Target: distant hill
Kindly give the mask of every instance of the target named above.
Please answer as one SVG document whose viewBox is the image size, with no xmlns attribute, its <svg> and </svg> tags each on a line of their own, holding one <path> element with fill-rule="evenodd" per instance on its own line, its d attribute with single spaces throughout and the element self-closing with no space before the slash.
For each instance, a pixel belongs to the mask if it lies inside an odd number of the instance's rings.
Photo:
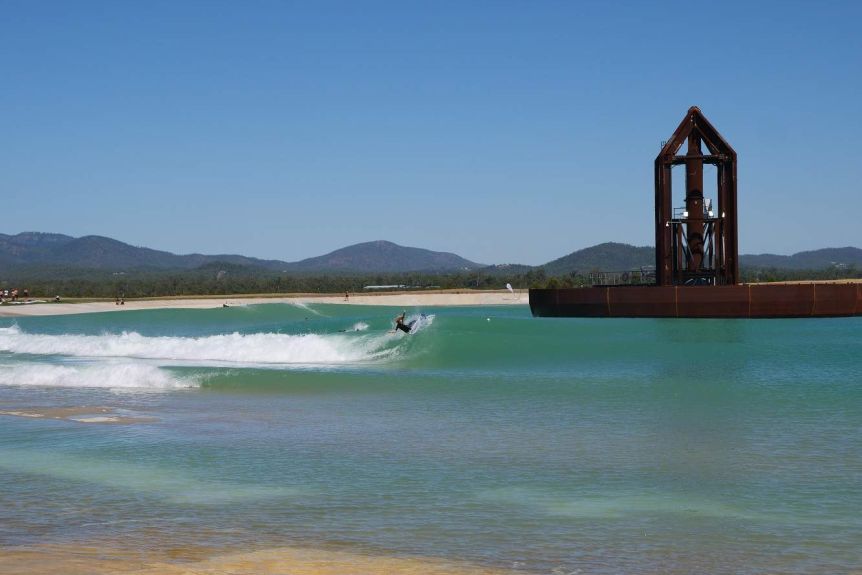
<svg viewBox="0 0 862 575">
<path fill-rule="evenodd" d="M 75 239 L 67 235 L 35 232 L 26 232 L 12 236 L 0 233 L 0 263 L 31 263 L 48 258 L 53 251 Z"/>
<path fill-rule="evenodd" d="M 325 255 L 291 263 L 278 260 L 266 260 L 238 255 L 208 255 L 198 254 L 178 255 L 168 252 L 133 246 L 111 238 L 93 235 L 76 238 L 60 234 L 28 232 L 15 235 L 0 234 L 0 265 L 3 273 L 27 271 L 27 276 L 38 276 L 41 269 L 47 275 L 54 275 L 63 270 L 86 270 L 112 272 L 139 270 L 190 270 L 216 266 L 241 266 L 247 269 L 304 274 L 359 273 L 436 272 L 472 270 L 482 266 L 454 254 L 402 246 L 386 241 L 367 242 L 346 247 Z"/>
<path fill-rule="evenodd" d="M 573 252 L 567 255 L 547 263 L 543 267 L 548 275 L 564 275 L 572 272 L 607 271 L 624 271 L 638 269 L 642 266 L 655 265 L 655 251 L 653 247 L 638 247 L 620 243 L 608 242 Z"/>
<path fill-rule="evenodd" d="M 268 272 L 311 275 L 344 274 L 385 274 L 407 272 L 435 273 L 473 271 L 492 276 L 509 276 L 528 273 L 541 267 L 548 276 L 566 275 L 572 272 L 609 271 L 627 271 L 654 264 L 654 248 L 648 246 L 638 247 L 621 243 L 608 242 L 576 251 L 541 266 L 502 264 L 487 266 L 470 261 L 455 254 L 405 246 L 382 240 L 351 245 L 324 255 L 291 263 L 279 260 L 266 260 L 238 255 L 175 254 L 127 244 L 111 238 L 93 235 L 77 238 L 61 234 L 27 232 L 14 235 L 0 234 L 0 279 L 6 279 L 11 274 L 30 277 L 79 277 L 87 271 L 107 274 L 139 270 L 160 271 L 182 271 L 221 268 L 242 269 L 248 274 Z M 846 247 L 800 252 L 790 256 L 767 254 L 739 256 L 742 268 L 769 268 L 803 270 L 819 270 L 854 266 L 862 269 L 862 248 Z"/>
<path fill-rule="evenodd" d="M 862 249 L 851 247 L 827 248 L 816 250 L 799 252 L 790 256 L 785 256 L 772 254 L 740 255 L 740 266 L 753 268 L 804 269 L 821 269 L 833 267 L 851 266 L 862 267 Z"/>
<path fill-rule="evenodd" d="M 276 260 L 264 260 L 236 255 L 204 255 L 200 254 L 176 255 L 168 252 L 133 246 L 107 237 L 91 235 L 78 238 L 57 234 L 27 232 L 11 236 L 0 233 L 0 264 L 7 268 L 43 266 L 58 266 L 96 270 L 165 269 L 187 270 L 218 261 L 239 265 L 275 269 L 287 264 Z"/>
<path fill-rule="evenodd" d="M 305 273 L 342 273 L 355 272 L 378 273 L 461 271 L 477 269 L 484 266 L 465 259 L 453 253 L 432 251 L 413 247 L 406 247 L 387 241 L 379 240 L 370 242 L 361 243 L 342 248 L 321 256 L 309 258 L 292 264 L 286 269 L 290 271 Z"/>
<path fill-rule="evenodd" d="M 565 275 L 573 271 L 586 272 L 594 270 L 605 271 L 625 271 L 655 264 L 655 252 L 652 246 L 637 247 L 626 244 L 609 242 L 580 250 L 550 262 L 542 266 L 548 275 Z M 770 254 L 750 255 L 740 255 L 740 266 L 744 268 L 768 268 L 800 270 L 820 270 L 829 268 L 854 266 L 862 269 L 862 249 L 851 247 L 829 248 L 801 252 L 788 256 Z"/>
</svg>

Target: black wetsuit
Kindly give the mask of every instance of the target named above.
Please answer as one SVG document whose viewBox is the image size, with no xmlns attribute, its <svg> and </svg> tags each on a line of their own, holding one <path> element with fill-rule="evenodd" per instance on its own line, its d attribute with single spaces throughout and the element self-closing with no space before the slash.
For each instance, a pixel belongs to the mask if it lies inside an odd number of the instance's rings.
<svg viewBox="0 0 862 575">
<path fill-rule="evenodd" d="M 415 321 L 411 321 L 409 324 L 405 324 L 401 321 L 397 321 L 395 329 L 397 330 L 401 330 L 405 332 L 406 333 L 410 333 L 410 332 Z"/>
</svg>

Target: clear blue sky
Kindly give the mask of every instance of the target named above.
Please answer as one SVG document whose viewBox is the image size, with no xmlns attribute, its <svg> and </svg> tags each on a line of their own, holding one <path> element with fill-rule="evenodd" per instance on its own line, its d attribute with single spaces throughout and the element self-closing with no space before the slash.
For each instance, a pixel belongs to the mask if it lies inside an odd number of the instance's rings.
<svg viewBox="0 0 862 575">
<path fill-rule="evenodd" d="M 0 0 L 0 232 L 47 231 L 78 235 L 97 234 L 176 253 L 233 253 L 290 260 L 319 255 L 349 244 L 378 239 L 456 253 L 481 263 L 540 263 L 603 241 L 653 244 L 653 160 L 690 105 L 698 105 L 739 154 L 740 251 L 788 253 L 811 248 L 862 245 L 862 156 L 858 153 L 862 126 L 862 2 L 707 2 L 446 1 L 420 2 L 158 1 L 120 2 Z"/>
</svg>

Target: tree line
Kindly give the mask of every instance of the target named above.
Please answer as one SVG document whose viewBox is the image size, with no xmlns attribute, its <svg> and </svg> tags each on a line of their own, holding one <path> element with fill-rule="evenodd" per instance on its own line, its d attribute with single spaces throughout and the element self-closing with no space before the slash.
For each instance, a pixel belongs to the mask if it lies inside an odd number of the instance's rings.
<svg viewBox="0 0 862 575">
<path fill-rule="evenodd" d="M 48 274 L 40 273 L 11 274 L 0 280 L 0 289 L 27 288 L 32 297 L 51 298 L 56 296 L 81 298 L 137 298 L 175 296 L 298 293 L 330 293 L 361 292 L 368 285 L 385 285 L 404 286 L 409 289 L 504 289 L 507 282 L 516 289 L 584 287 L 597 283 L 598 272 L 574 272 L 550 276 L 542 267 L 516 273 L 508 273 L 476 271 L 455 273 L 341 274 L 304 275 L 278 273 L 229 265 L 185 271 L 142 271 L 119 274 L 98 271 Z M 742 282 L 757 282 L 862 278 L 862 270 L 851 266 L 846 268 L 832 268 L 820 270 L 802 270 L 746 268 L 741 269 Z M 640 278 L 623 274 L 617 278 L 617 283 L 637 282 Z"/>
</svg>

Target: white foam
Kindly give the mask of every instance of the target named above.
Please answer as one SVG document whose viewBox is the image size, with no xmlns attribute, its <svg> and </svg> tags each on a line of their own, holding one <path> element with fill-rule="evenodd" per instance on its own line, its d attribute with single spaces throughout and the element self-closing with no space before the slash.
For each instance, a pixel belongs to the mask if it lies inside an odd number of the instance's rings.
<svg viewBox="0 0 862 575">
<path fill-rule="evenodd" d="M 322 313 L 316 310 L 306 303 L 302 302 L 293 301 L 291 302 L 287 302 L 288 304 L 318 316 L 325 317 Z"/>
<path fill-rule="evenodd" d="M 71 417 L 70 420 L 84 423 L 114 423 L 120 421 L 120 418 L 115 416 L 95 416 L 91 417 Z"/>
<path fill-rule="evenodd" d="M 413 324 L 409 333 L 414 334 L 430 326 L 433 322 L 435 318 L 435 315 L 420 314 L 407 317 L 405 322 L 409 324 Z"/>
<path fill-rule="evenodd" d="M 366 362 L 384 358 L 394 350 L 386 348 L 386 338 L 378 335 L 351 336 L 345 335 L 292 335 L 272 333 L 244 334 L 237 333 L 199 337 L 148 337 L 135 332 L 124 332 L 120 334 L 85 335 L 60 335 L 30 334 L 14 328 L 0 328 L 0 350 L 17 354 L 54 355 L 94 358 L 128 358 L 156 360 L 156 362 L 177 361 L 198 365 L 215 364 L 315 364 L 334 365 Z"/>
<path fill-rule="evenodd" d="M 31 364 L 4 365 L 0 367 L 0 385 L 44 387 L 103 388 L 114 390 L 142 390 L 157 391 L 197 387 L 200 383 L 198 378 L 194 376 L 180 377 L 166 370 L 150 365 L 138 363 L 108 363 L 104 364 L 71 366 L 61 365 Z"/>
<path fill-rule="evenodd" d="M 364 331 L 368 330 L 369 326 L 367 323 L 361 321 L 356 323 L 352 326 L 351 331 Z"/>
<path fill-rule="evenodd" d="M 17 411 L 0 411 L 0 414 L 4 415 L 8 415 L 20 417 L 37 418 L 43 418 L 44 414 L 40 413 L 36 413 Z"/>
</svg>

